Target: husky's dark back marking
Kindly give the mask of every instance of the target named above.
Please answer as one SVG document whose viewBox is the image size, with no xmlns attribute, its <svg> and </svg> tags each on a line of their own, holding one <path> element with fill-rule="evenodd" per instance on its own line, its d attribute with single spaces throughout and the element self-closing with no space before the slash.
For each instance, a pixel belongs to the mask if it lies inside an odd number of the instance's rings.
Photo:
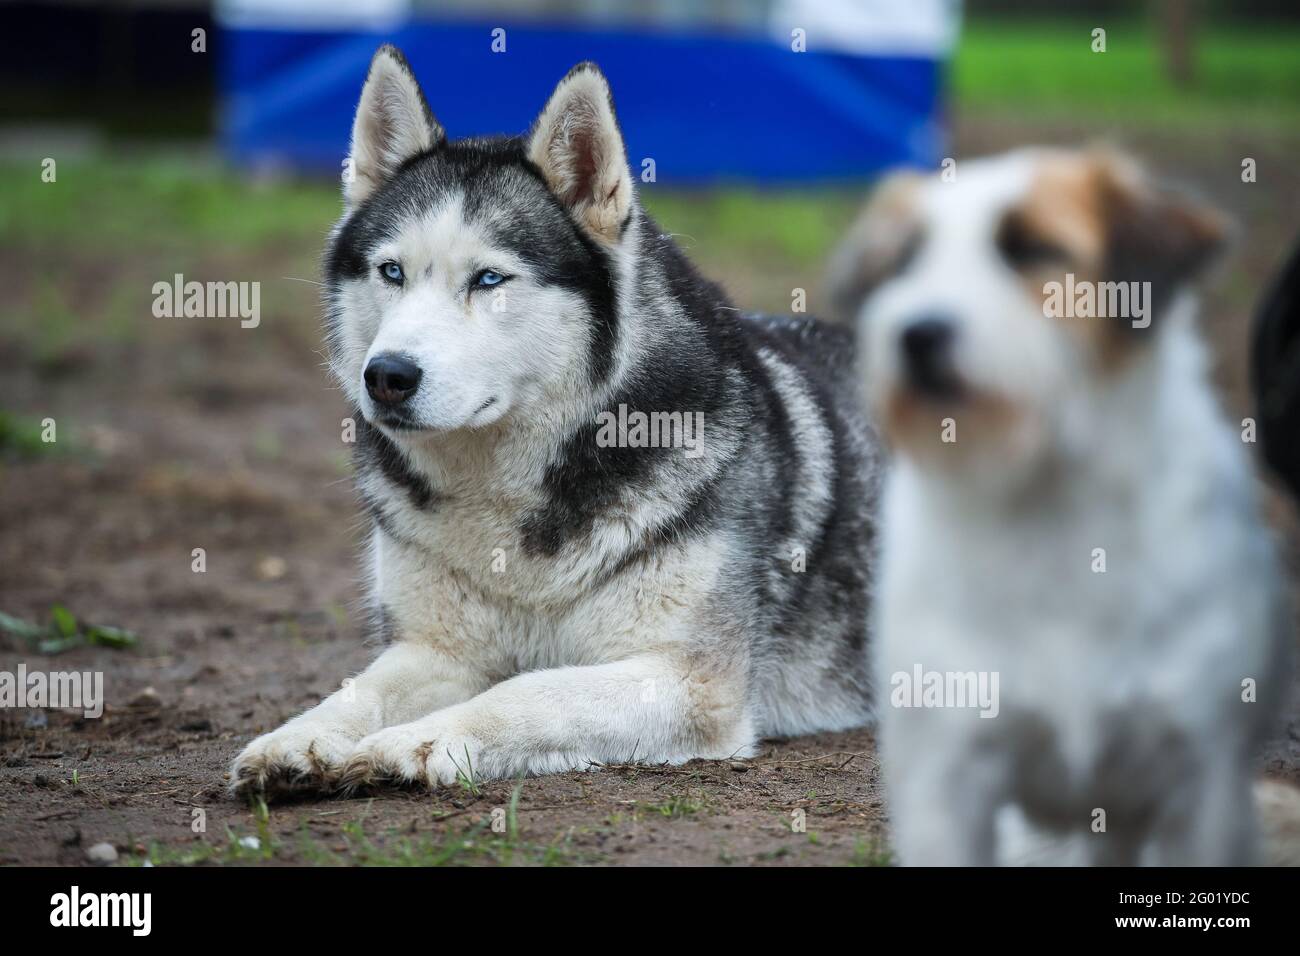
<svg viewBox="0 0 1300 956">
<path fill-rule="evenodd" d="M 528 517 L 523 528 L 525 546 L 531 553 L 554 556 L 564 545 L 579 542 L 600 513 L 617 506 L 627 490 L 648 491 L 665 465 L 680 464 L 681 448 L 598 447 L 596 415 L 567 436 L 545 472 L 546 507 Z M 683 326 L 646 344 L 643 352 L 630 365 L 600 411 L 617 412 L 621 406 L 632 412 L 702 414 L 707 436 L 734 425 L 738 401 L 728 377 L 728 359 L 700 326 Z M 654 297 L 669 297 L 685 315 L 703 307 L 719 322 L 734 322 L 733 315 L 717 288 L 703 281 L 684 258 L 668 258 L 658 271 L 649 268 L 639 274 L 634 309 L 652 310 Z M 686 499 L 677 507 L 666 503 L 658 528 L 674 528 L 675 534 L 707 530 L 710 511 L 706 506 L 720 475 L 716 474 L 702 474 L 684 479 Z M 638 210 L 641 221 L 641 247 L 664 242 L 658 225 Z M 632 546 L 624 557 L 632 558 L 639 548 Z M 647 536 L 647 542 L 663 536 L 657 532 Z"/>
<path fill-rule="evenodd" d="M 856 502 L 873 500 L 877 490 L 872 473 L 860 468 L 861 423 L 856 419 L 854 375 L 855 336 L 847 327 L 825 324 L 809 318 L 772 317 L 762 316 L 745 325 L 749 333 L 791 363 L 798 363 L 821 374 L 809 374 L 805 382 L 830 433 L 832 457 L 837 466 L 832 477 L 831 509 L 808 544 L 805 559 L 840 586 L 832 590 L 851 602 L 864 595 L 866 566 L 852 558 L 856 549 L 845 547 L 849 541 L 863 543 L 870 549 L 874 541 L 874 523 Z M 789 595 L 793 617 L 805 610 L 812 576 L 797 577 L 798 587 Z M 848 631 L 853 651 L 862 649 L 866 631 L 850 619 Z M 782 437 L 782 450 L 793 460 L 799 460 L 799 451 L 793 447 L 788 430 Z M 782 489 L 793 495 L 787 480 Z"/>
</svg>

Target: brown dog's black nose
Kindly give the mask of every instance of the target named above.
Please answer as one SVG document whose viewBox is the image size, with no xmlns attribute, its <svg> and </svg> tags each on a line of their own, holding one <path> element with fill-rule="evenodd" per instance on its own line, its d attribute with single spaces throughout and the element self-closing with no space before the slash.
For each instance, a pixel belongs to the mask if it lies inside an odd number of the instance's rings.
<svg viewBox="0 0 1300 956">
<path fill-rule="evenodd" d="M 408 358 L 396 353 L 381 353 L 370 360 L 364 371 L 364 379 L 369 396 L 378 404 L 387 407 L 395 407 L 407 400 L 417 389 L 422 376 L 422 370 Z"/>
<path fill-rule="evenodd" d="M 955 325 L 950 319 L 935 315 L 928 315 L 911 322 L 902 330 L 900 344 L 907 376 L 912 386 L 924 393 L 937 397 L 953 397 L 959 389 L 953 365 L 953 342 L 955 338 Z"/>
</svg>

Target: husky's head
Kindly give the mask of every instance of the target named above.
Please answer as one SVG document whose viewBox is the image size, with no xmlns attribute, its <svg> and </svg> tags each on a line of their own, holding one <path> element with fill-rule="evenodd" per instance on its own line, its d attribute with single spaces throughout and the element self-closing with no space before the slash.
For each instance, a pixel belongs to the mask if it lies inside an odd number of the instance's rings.
<svg viewBox="0 0 1300 956">
<path fill-rule="evenodd" d="M 1215 212 L 1158 188 L 1134 161 L 1107 150 L 1029 149 L 963 164 L 952 181 L 908 172 L 890 177 L 879 187 L 832 266 L 831 284 L 841 307 L 859 322 L 869 399 L 890 442 L 913 462 L 968 482 L 987 475 L 1000 488 L 1012 474 L 1031 475 L 1065 436 L 1104 434 L 1103 398 L 1147 355 L 1174 307 L 1223 243 L 1225 225 Z"/>
<path fill-rule="evenodd" d="M 449 141 L 400 51 L 385 45 L 374 55 L 356 113 L 344 195 L 347 211 L 333 234 L 326 258 L 327 304 L 332 367 L 348 396 L 366 419 L 391 435 L 482 428 L 508 417 L 544 416 L 585 384 L 590 388 L 608 376 L 614 363 L 617 277 L 625 228 L 634 210 L 633 188 L 607 82 L 594 64 L 577 65 L 559 84 L 526 137 Z"/>
</svg>

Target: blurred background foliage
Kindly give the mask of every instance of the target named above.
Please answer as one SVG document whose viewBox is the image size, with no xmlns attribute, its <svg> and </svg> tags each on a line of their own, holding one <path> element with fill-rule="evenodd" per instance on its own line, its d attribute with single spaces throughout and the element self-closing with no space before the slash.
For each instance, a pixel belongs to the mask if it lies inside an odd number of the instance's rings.
<svg viewBox="0 0 1300 956">
<path fill-rule="evenodd" d="M 315 292 L 310 284 L 281 278 L 315 280 L 321 241 L 341 210 L 335 181 L 229 166 L 213 143 L 215 79 L 194 69 L 213 60 L 155 55 L 149 32 L 211 19 L 204 3 L 63 9 L 57 4 L 14 4 L 8 9 L 35 24 L 59 17 L 67 56 L 60 73 L 10 29 L 0 99 L 0 249 L 6 253 L 9 292 L 0 341 L 55 366 L 64 351 L 130 341 L 151 319 L 146 292 L 153 281 L 179 272 L 228 276 L 253 271 L 272 284 L 263 297 L 303 343 L 315 342 Z M 948 68 L 945 108 L 954 155 L 963 156 L 1027 142 L 1105 139 L 1136 146 L 1165 166 L 1193 163 L 1211 147 L 1244 156 L 1266 148 L 1284 154 L 1294 146 L 1300 119 L 1300 5 L 1262 0 L 1168 3 L 978 0 L 964 7 L 961 35 Z M 825 255 L 853 215 L 867 183 L 808 188 L 760 188 L 740 183 L 719 183 L 708 189 L 643 185 L 641 198 L 668 231 L 747 307 L 789 311 L 792 287 L 814 287 Z M 1295 199 L 1259 196 L 1258 208 L 1284 242 Z M 59 156 L 57 189 L 41 181 L 35 163 L 52 152 Z M 1228 282 L 1243 309 L 1256 290 L 1250 281 Z M 1091 31 L 1099 25 L 1107 31 L 1105 55 L 1091 51 Z M 36 270 L 15 268 L 22 260 L 35 262 Z"/>
</svg>

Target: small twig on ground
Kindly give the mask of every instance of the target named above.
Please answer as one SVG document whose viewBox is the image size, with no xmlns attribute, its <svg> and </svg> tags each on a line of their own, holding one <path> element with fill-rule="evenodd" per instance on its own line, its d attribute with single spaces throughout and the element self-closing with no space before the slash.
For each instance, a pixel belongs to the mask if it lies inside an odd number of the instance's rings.
<svg viewBox="0 0 1300 956">
<path fill-rule="evenodd" d="M 74 815 L 79 812 L 75 809 L 64 809 L 66 810 L 57 811 L 32 818 L 35 821 L 46 821 Z"/>
<path fill-rule="evenodd" d="M 859 752 L 837 751 L 830 753 L 809 757 L 786 761 L 779 761 L 769 766 L 790 766 L 803 764 L 811 762 L 815 762 L 839 756 L 848 756 L 850 760 L 845 762 L 842 766 L 846 766 L 853 759 L 866 755 L 867 751 Z"/>
<path fill-rule="evenodd" d="M 182 788 L 176 787 L 170 789 L 148 792 L 141 792 L 130 795 L 132 798 L 154 796 L 170 795 L 177 792 Z"/>
</svg>

